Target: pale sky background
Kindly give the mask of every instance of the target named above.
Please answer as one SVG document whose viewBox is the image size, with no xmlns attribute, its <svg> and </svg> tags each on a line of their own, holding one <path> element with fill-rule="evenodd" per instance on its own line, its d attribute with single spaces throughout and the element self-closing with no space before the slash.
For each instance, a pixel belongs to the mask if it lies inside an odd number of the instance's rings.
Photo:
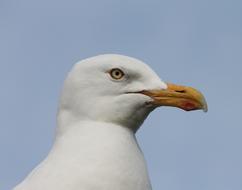
<svg viewBox="0 0 242 190">
<path fill-rule="evenodd" d="M 9 190 L 23 179 L 48 153 L 52 145 L 55 129 L 55 121 L 58 99 L 64 78 L 74 63 L 84 58 L 104 53 L 117 53 L 135 57 L 141 59 L 152 67 L 164 81 L 167 81 L 194 86 L 202 91 L 206 97 L 209 107 L 209 111 L 206 115 L 202 111 L 192 112 L 186 112 L 172 108 L 161 108 L 152 113 L 138 133 L 137 136 L 148 163 L 149 171 L 154 190 L 242 190 L 242 184 L 242 43 L 242 0 L 222 0 L 146 0 L 67 0 L 0 0 L 0 106 L 0 190 Z"/>
</svg>

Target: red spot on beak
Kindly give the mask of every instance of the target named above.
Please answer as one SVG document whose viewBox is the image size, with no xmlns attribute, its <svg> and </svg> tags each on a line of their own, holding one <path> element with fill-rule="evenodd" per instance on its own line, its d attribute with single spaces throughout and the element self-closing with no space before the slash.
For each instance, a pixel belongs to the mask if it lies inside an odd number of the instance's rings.
<svg viewBox="0 0 242 190">
<path fill-rule="evenodd" d="M 196 105 L 193 103 L 189 102 L 185 102 L 183 106 L 184 106 L 184 109 L 188 111 L 193 110 L 197 109 L 196 108 Z"/>
</svg>

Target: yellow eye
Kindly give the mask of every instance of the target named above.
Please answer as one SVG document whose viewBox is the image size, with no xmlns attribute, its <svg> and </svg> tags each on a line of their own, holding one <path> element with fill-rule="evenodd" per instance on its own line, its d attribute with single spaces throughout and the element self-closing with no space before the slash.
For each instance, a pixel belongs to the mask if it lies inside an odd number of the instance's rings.
<svg viewBox="0 0 242 190">
<path fill-rule="evenodd" d="M 124 77 L 124 73 L 121 69 L 115 68 L 113 69 L 111 69 L 110 74 L 110 75 L 113 79 L 118 80 Z"/>
</svg>

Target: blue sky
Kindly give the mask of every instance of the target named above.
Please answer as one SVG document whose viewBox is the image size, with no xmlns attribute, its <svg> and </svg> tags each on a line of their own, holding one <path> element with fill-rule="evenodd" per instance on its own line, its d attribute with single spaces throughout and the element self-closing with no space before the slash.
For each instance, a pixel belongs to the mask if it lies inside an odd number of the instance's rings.
<svg viewBox="0 0 242 190">
<path fill-rule="evenodd" d="M 161 108 L 153 112 L 146 121 L 137 136 L 148 163 L 149 171 L 154 190 L 242 190 L 242 123 L 241 119 L 242 93 L 241 83 L 242 79 L 242 0 L 206 0 L 200 1 L 184 0 L 148 1 L 132 0 L 88 0 L 71 0 L 67 1 L 47 0 L 38 1 L 32 0 L 0 0 L 0 7 L 0 84 L 1 88 L 0 99 L 0 148 L 1 152 L 0 161 L 0 190 L 10 189 L 18 183 L 46 156 L 52 145 L 55 131 L 55 120 L 59 94 L 66 74 L 75 62 L 87 57 L 105 53 L 117 53 L 139 58 L 151 66 L 163 80 L 171 82 L 193 86 L 201 90 L 206 96 L 210 111 L 206 114 L 200 111 L 194 112 L 186 112 L 172 108 Z"/>
</svg>

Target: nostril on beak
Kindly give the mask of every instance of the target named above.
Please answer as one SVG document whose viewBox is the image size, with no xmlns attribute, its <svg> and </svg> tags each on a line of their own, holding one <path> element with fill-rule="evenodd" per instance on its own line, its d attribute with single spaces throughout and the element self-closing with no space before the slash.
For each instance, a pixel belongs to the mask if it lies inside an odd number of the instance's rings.
<svg viewBox="0 0 242 190">
<path fill-rule="evenodd" d="M 185 93 L 187 91 L 183 90 L 175 90 L 175 92 L 181 93 Z"/>
</svg>

